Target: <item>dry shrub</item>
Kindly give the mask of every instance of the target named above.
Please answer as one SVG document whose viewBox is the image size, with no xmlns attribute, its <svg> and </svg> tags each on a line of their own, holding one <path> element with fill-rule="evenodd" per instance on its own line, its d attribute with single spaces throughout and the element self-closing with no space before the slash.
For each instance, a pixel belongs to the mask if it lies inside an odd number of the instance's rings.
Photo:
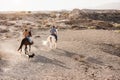
<svg viewBox="0 0 120 80">
<path fill-rule="evenodd" d="M 10 31 L 6 29 L 0 29 L 0 33 L 6 33 Z"/>
<path fill-rule="evenodd" d="M 113 32 L 120 33 L 120 30 L 116 30 Z"/>
<path fill-rule="evenodd" d="M 87 58 L 85 56 L 76 54 L 77 55 L 73 55 L 72 58 L 75 60 L 80 62 L 85 60 Z"/>
<path fill-rule="evenodd" d="M 86 26 L 78 25 L 74 25 L 70 27 L 72 28 L 70 29 L 81 30 L 87 29 L 87 27 Z"/>
<path fill-rule="evenodd" d="M 88 29 L 96 29 L 96 26 L 89 26 Z"/>
<path fill-rule="evenodd" d="M 115 28 L 120 29 L 120 24 L 114 23 L 116 24 L 113 24 Z"/>
</svg>

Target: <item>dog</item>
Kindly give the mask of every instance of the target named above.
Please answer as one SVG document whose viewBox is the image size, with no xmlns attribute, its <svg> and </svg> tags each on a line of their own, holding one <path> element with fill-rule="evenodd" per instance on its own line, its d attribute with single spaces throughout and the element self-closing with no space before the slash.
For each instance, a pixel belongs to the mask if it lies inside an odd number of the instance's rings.
<svg viewBox="0 0 120 80">
<path fill-rule="evenodd" d="M 34 53 L 30 55 L 28 55 L 28 58 L 32 58 L 36 55 Z"/>
</svg>

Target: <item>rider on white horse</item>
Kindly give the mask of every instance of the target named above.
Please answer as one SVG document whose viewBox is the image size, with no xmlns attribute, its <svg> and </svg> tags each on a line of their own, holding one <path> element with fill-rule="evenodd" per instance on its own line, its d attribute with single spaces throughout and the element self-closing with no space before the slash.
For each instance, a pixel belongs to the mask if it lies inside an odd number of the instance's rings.
<svg viewBox="0 0 120 80">
<path fill-rule="evenodd" d="M 51 26 L 53 27 L 50 29 L 51 36 L 52 34 L 55 38 L 57 43 L 58 38 L 57 35 L 58 35 L 58 31 L 55 26 Z"/>
</svg>

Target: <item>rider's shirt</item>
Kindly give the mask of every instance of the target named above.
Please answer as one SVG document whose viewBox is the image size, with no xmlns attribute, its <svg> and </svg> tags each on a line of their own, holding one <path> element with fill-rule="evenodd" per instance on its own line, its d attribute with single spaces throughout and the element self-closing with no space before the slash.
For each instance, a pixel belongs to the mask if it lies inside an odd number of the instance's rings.
<svg viewBox="0 0 120 80">
<path fill-rule="evenodd" d="M 23 34 L 25 38 L 29 36 L 29 32 L 27 31 L 26 30 Z"/>
<path fill-rule="evenodd" d="M 55 28 L 52 28 L 50 31 L 51 34 L 56 34 L 57 32 Z"/>
</svg>

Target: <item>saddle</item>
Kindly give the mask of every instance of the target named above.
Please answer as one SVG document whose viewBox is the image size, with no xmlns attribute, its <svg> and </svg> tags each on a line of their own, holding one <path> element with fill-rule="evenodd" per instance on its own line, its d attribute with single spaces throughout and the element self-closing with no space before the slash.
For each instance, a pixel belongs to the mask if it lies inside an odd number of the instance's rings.
<svg viewBox="0 0 120 80">
<path fill-rule="evenodd" d="M 55 37 L 55 38 L 57 42 L 57 35 L 55 34 L 50 34 Z"/>
<path fill-rule="evenodd" d="M 22 40 L 29 42 L 31 44 L 33 44 L 33 41 L 30 41 L 29 38 L 27 38 L 27 37 Z"/>
</svg>

